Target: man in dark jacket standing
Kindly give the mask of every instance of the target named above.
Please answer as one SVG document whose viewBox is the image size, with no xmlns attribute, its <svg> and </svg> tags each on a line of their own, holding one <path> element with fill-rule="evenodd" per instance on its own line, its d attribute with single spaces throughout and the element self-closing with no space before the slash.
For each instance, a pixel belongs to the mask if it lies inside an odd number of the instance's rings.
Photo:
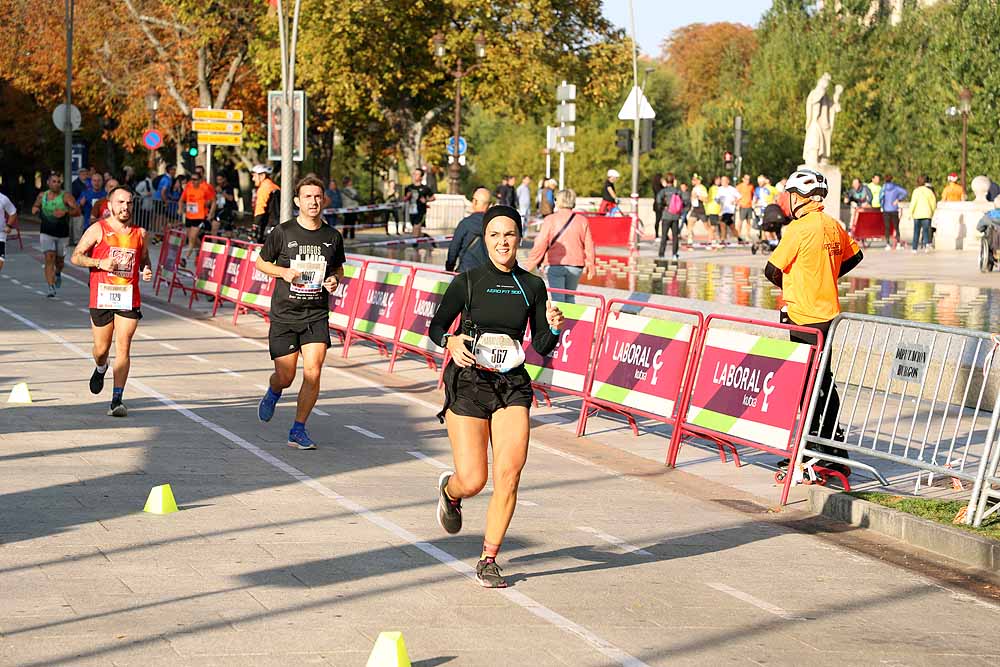
<svg viewBox="0 0 1000 667">
<path fill-rule="evenodd" d="M 491 196 L 489 191 L 485 188 L 478 188 L 474 193 L 472 199 L 472 213 L 460 221 L 457 226 L 450 244 L 445 266 L 447 271 L 455 271 L 457 265 L 460 274 L 484 264 L 488 261 L 487 254 L 482 237 L 482 227 L 484 213 L 489 208 Z"/>
<path fill-rule="evenodd" d="M 672 240 L 672 259 L 676 260 L 679 258 L 680 226 L 681 215 L 686 207 L 690 205 L 690 199 L 689 194 L 679 189 L 673 174 L 668 172 L 663 178 L 665 185 L 657 194 L 656 201 L 661 210 L 662 231 L 658 256 L 662 259 L 665 255 L 668 231 Z M 689 197 L 688 202 L 684 201 L 685 196 Z"/>
</svg>

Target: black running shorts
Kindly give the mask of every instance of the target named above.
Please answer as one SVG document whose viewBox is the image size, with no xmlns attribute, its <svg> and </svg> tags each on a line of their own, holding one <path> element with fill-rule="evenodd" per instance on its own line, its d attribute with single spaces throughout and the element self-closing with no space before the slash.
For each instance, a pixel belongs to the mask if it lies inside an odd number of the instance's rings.
<svg viewBox="0 0 1000 667">
<path fill-rule="evenodd" d="M 93 324 L 98 327 L 103 327 L 113 322 L 115 315 L 130 319 L 138 320 L 142 318 L 142 314 L 139 308 L 127 310 L 107 309 L 90 308 L 90 315 Z"/>
<path fill-rule="evenodd" d="M 313 343 L 323 343 L 329 348 L 331 343 L 328 320 L 324 319 L 311 322 L 291 324 L 272 321 L 269 330 L 269 351 L 272 360 L 299 351 L 303 345 Z"/>
<path fill-rule="evenodd" d="M 721 216 L 721 222 L 726 225 L 731 226 L 735 224 L 734 213 L 723 213 Z"/>
<path fill-rule="evenodd" d="M 719 227 L 720 223 L 720 216 L 717 214 L 708 214 L 708 219 L 710 224 L 714 227 Z"/>
<path fill-rule="evenodd" d="M 484 370 L 472 367 L 460 368 L 450 361 L 443 375 L 445 391 L 445 403 L 438 417 L 443 423 L 445 413 L 450 409 L 455 415 L 484 419 L 488 419 L 499 409 L 514 406 L 530 408 L 533 402 L 533 391 L 530 378 L 523 365 L 504 374 Z"/>
<path fill-rule="evenodd" d="M 206 226 L 206 220 L 200 219 L 202 220 L 190 219 L 185 219 L 185 228 L 202 227 Z"/>
</svg>

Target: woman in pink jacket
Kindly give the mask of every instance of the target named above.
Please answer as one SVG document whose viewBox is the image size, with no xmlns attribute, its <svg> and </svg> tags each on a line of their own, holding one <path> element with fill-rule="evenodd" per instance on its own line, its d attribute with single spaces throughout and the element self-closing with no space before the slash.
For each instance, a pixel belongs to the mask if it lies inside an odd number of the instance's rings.
<svg viewBox="0 0 1000 667">
<path fill-rule="evenodd" d="M 544 218 L 539 234 L 535 238 L 524 268 L 529 271 L 539 266 L 547 266 L 546 274 L 549 288 L 575 290 L 584 271 L 588 280 L 594 277 L 595 257 L 594 246 L 588 220 L 585 215 L 573 211 L 576 200 L 575 192 L 570 189 L 560 190 L 556 197 L 556 211 Z M 551 294 L 551 300 L 574 303 L 573 295 Z"/>
</svg>

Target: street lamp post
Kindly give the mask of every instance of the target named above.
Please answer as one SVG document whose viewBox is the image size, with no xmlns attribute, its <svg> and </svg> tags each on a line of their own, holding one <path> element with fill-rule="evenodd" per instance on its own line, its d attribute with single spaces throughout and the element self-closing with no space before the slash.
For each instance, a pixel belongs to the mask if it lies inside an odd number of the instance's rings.
<svg viewBox="0 0 1000 667">
<path fill-rule="evenodd" d="M 463 70 L 463 59 L 459 57 L 456 64 L 456 69 L 450 72 L 451 76 L 455 78 L 455 93 L 453 131 L 453 141 L 454 155 L 449 156 L 448 181 L 448 194 L 460 194 L 460 177 L 459 146 L 461 122 L 461 86 L 463 77 L 467 76 L 475 67 L 475 65 Z M 434 56 L 440 62 L 447 53 L 444 37 L 440 32 L 433 36 Z M 485 40 L 482 35 L 478 35 L 474 38 L 475 56 L 477 60 L 482 60 L 485 56 Z"/>
<path fill-rule="evenodd" d="M 967 87 L 963 87 L 959 93 L 959 102 L 958 106 L 952 106 L 946 109 L 946 114 L 951 117 L 960 116 L 962 120 L 961 151 L 961 183 L 963 191 L 967 193 L 967 141 L 968 119 L 971 109 L 972 92 Z"/>
<path fill-rule="evenodd" d="M 160 97 L 159 92 L 151 86 L 146 93 L 145 98 L 146 108 L 150 115 L 150 129 L 156 129 L 156 115 L 158 108 Z M 150 148 L 148 160 L 148 167 L 151 172 L 155 167 L 155 157 L 156 151 Z"/>
<path fill-rule="evenodd" d="M 971 103 L 972 93 L 967 87 L 963 87 L 959 94 L 959 109 L 962 119 L 961 160 L 961 177 L 963 192 L 967 194 L 967 139 L 968 119 L 971 108 Z"/>
</svg>

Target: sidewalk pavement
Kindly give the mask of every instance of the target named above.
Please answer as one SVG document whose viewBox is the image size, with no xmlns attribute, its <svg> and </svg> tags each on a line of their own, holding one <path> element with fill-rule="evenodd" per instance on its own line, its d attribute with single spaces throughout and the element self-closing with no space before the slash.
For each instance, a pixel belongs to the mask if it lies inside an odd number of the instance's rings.
<svg viewBox="0 0 1000 667">
<path fill-rule="evenodd" d="M 571 433 L 572 405 L 537 410 L 518 507 L 500 562 L 514 587 L 505 592 L 480 590 L 467 576 L 479 552 L 488 493 L 465 503 L 466 530 L 447 537 L 434 521 L 437 475 L 451 464 L 445 429 L 434 417 L 442 398 L 422 360 L 404 359 L 393 376 L 375 350 L 360 344 L 343 360 L 338 344 L 331 349 L 317 411 L 308 424 L 321 449 L 302 453 L 284 445 L 297 385 L 287 392 L 272 423 L 258 424 L 254 411 L 270 371 L 263 320 L 250 314 L 231 327 L 228 306 L 212 321 L 203 301 L 193 311 L 149 296 L 148 286 L 127 390 L 128 420 L 104 417 L 110 390 L 98 399 L 88 393 L 90 334 L 82 272 L 68 268 L 58 300 L 43 297 L 38 259 L 16 251 L 0 275 L 4 347 L 0 360 L 0 389 L 25 380 L 33 390 L 34 404 L 0 406 L 0 585 L 6 605 L 0 620 L 0 663 L 22 665 L 279 665 L 298 664 L 363 665 L 379 630 L 402 630 L 415 665 L 744 665 L 996 664 L 1000 654 L 992 637 L 1000 608 L 976 581 L 956 575 L 913 552 L 805 516 L 796 506 L 776 513 L 777 491 L 766 468 L 723 466 L 712 451 L 686 446 L 680 471 L 662 466 L 667 440 L 654 429 L 635 437 L 621 422 L 597 417 L 582 440 Z M 150 487 L 169 482 L 183 511 L 163 517 L 140 512 Z"/>
</svg>

